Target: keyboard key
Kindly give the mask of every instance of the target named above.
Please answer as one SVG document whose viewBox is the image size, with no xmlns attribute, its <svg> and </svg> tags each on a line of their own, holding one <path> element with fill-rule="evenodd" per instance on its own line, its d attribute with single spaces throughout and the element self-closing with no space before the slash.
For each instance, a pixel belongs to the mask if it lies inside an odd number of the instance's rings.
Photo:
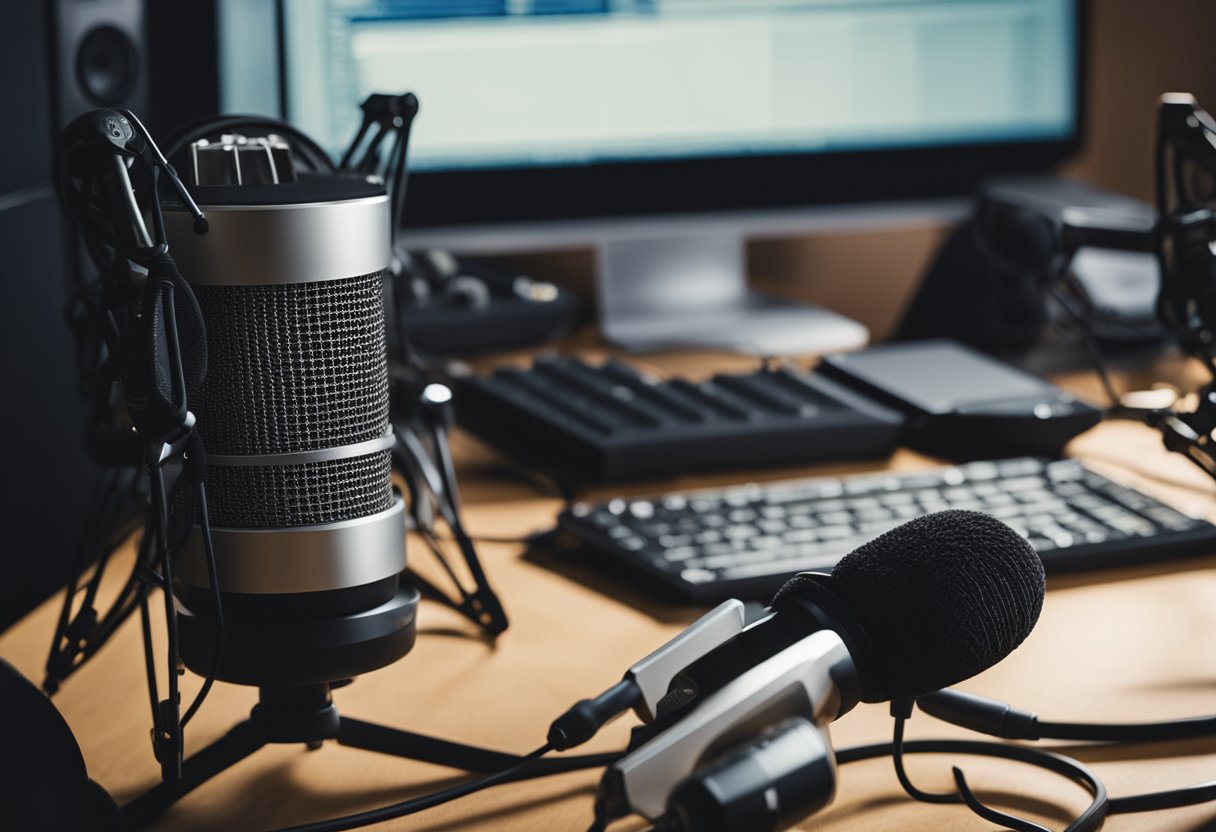
<svg viewBox="0 0 1216 832">
<path fill-rule="evenodd" d="M 825 526 L 819 529 L 819 537 L 824 540 L 836 540 L 847 539 L 855 536 L 854 530 L 846 526 L 841 525 L 837 526 Z"/>
<path fill-rule="evenodd" d="M 767 534 L 782 534 L 789 529 L 789 525 L 783 520 L 764 519 L 757 522 L 757 527 Z"/>
</svg>

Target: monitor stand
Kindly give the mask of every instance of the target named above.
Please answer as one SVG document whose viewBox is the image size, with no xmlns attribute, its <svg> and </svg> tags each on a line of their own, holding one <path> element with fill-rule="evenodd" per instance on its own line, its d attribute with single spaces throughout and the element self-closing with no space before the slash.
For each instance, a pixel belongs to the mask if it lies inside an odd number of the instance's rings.
<svg viewBox="0 0 1216 832">
<path fill-rule="evenodd" d="M 868 343 L 868 331 L 864 325 L 822 308 L 769 296 L 747 289 L 744 240 L 741 236 L 715 235 L 601 241 L 598 246 L 598 296 L 602 331 L 607 339 L 630 351 L 683 348 L 723 349 L 757 355 L 788 355 L 813 354 L 857 348 Z"/>
</svg>

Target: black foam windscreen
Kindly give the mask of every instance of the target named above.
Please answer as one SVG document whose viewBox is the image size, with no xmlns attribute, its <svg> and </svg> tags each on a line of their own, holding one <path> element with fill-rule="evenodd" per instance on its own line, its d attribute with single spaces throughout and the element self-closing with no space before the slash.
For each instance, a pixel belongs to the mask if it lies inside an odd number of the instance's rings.
<svg viewBox="0 0 1216 832">
<path fill-rule="evenodd" d="M 792 578 L 775 596 L 774 604 L 791 595 L 813 600 L 811 587 L 826 588 L 841 601 L 853 620 L 842 625 L 862 628 L 851 641 L 868 645 L 864 664 L 872 668 L 878 678 L 862 678 L 863 701 L 874 702 L 911 698 L 950 686 L 979 673 L 1003 659 L 1029 635 L 1040 615 L 1045 593 L 1045 576 L 1041 560 L 1031 546 L 1011 528 L 987 514 L 958 510 L 935 513 L 911 521 L 868 542 L 840 560 L 828 580 L 808 574 Z"/>
</svg>

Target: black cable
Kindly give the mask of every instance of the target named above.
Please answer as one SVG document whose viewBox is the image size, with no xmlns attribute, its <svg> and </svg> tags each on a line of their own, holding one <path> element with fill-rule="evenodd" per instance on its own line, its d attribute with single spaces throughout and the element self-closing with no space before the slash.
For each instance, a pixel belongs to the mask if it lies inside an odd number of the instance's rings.
<svg viewBox="0 0 1216 832">
<path fill-rule="evenodd" d="M 960 795 L 956 793 L 934 793 L 926 792 L 916 787 L 911 781 L 907 774 L 903 760 L 903 754 L 905 746 L 904 733 L 906 719 L 897 716 L 894 723 L 892 745 L 892 757 L 894 768 L 898 782 L 906 793 L 917 801 L 936 804 L 953 804 L 962 802 Z"/>
<path fill-rule="evenodd" d="M 1166 742 L 1216 736 L 1216 715 L 1157 722 L 1099 724 L 1046 722 L 1039 719 L 1037 726 L 1042 738 L 1081 741 L 1124 743 Z"/>
<path fill-rule="evenodd" d="M 962 770 L 957 767 L 952 767 L 952 773 L 962 799 L 973 812 L 985 820 L 1005 826 L 1017 832 L 1051 832 L 1048 828 L 1041 825 L 991 808 L 979 801 L 970 788 Z"/>
<path fill-rule="evenodd" d="M 471 540 L 478 543 L 533 546 L 546 542 L 555 536 L 559 530 L 552 526 L 543 528 L 518 536 L 502 536 L 484 535 L 475 533 L 468 535 Z"/>
<path fill-rule="evenodd" d="M 1092 797 L 1089 807 L 1066 828 L 1066 832 L 1097 832 L 1110 809 L 1110 802 L 1105 785 L 1091 769 L 1079 762 L 1050 752 L 1021 746 L 970 740 L 913 740 L 903 742 L 902 754 L 957 754 L 998 758 L 1040 767 L 1080 783 L 1088 789 Z M 864 760 L 894 756 L 894 742 L 882 742 L 873 744 L 854 746 L 838 750 L 836 756 L 838 766 Z"/>
<path fill-rule="evenodd" d="M 152 627 L 147 595 L 143 594 L 139 598 L 138 602 L 141 618 L 147 689 L 149 694 L 154 730 L 158 730 L 160 726 L 158 683 L 155 676 L 154 653 L 154 646 L 152 642 Z"/>
<path fill-rule="evenodd" d="M 225 638 L 225 627 L 222 598 L 210 526 L 205 485 L 199 481 L 196 490 L 200 530 L 212 593 L 215 641 L 212 658 L 202 686 L 195 698 L 182 717 L 180 726 L 184 729 L 201 706 L 209 693 L 217 676 L 222 660 Z"/>
<path fill-rule="evenodd" d="M 1110 802 L 1110 814 L 1124 814 L 1184 807 L 1209 802 L 1216 802 L 1216 780 L 1183 788 L 1166 791 L 1114 798 Z"/>
<path fill-rule="evenodd" d="M 158 559 L 162 570 L 162 595 L 164 603 L 168 638 L 166 646 L 167 684 L 166 698 L 160 705 L 162 716 L 157 723 L 160 732 L 154 744 L 158 761 L 162 763 L 162 777 L 166 771 L 166 765 L 180 773 L 180 762 L 182 752 L 180 710 L 180 688 L 178 671 L 179 657 L 179 640 L 175 605 L 173 595 L 173 566 L 174 554 L 167 539 L 169 524 L 169 508 L 162 468 L 157 465 L 149 465 L 153 503 L 157 526 Z M 168 760 L 164 757 L 167 751 L 174 759 Z M 167 741 L 168 747 L 162 746 Z"/>
<path fill-rule="evenodd" d="M 1047 291 L 1074 321 L 1077 326 L 1084 345 L 1109 401 L 1110 408 L 1118 408 L 1122 406 L 1120 397 L 1116 391 L 1110 376 L 1106 361 L 1089 322 L 1083 313 L 1076 309 L 1072 305 L 1055 286 L 1048 285 Z"/>
<path fill-rule="evenodd" d="M 920 708 L 935 718 L 1002 739 L 1025 740 L 1048 739 L 1117 744 L 1176 741 L 1216 737 L 1216 715 L 1159 722 L 1120 723 L 1062 723 L 1041 721 L 1031 712 L 1018 710 L 1001 701 L 962 693 L 947 689 L 918 699 Z M 1110 812 L 1138 812 L 1192 805 L 1216 800 L 1216 781 L 1111 800 Z"/>
<path fill-rule="evenodd" d="M 534 775 L 529 773 L 544 756 L 554 749 L 547 744 L 522 758 L 520 762 L 504 770 L 480 777 L 438 792 L 368 811 L 337 818 L 280 829 L 275 832 L 338 832 L 393 819 L 416 813 L 457 799 L 493 786 L 513 780 L 557 773 L 557 770 L 541 772 Z M 620 755 L 590 755 L 577 762 L 582 763 L 571 767 L 562 767 L 560 771 L 567 771 L 598 767 L 613 763 Z"/>
</svg>

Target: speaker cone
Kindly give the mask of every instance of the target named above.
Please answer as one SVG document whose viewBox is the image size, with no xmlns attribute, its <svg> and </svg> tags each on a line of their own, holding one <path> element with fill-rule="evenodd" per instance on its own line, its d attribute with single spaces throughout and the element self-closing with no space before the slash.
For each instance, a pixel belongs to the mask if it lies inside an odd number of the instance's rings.
<svg viewBox="0 0 1216 832">
<path fill-rule="evenodd" d="M 112 26 L 100 26 L 89 31 L 80 43 L 76 58 L 76 71 L 79 84 L 92 103 L 101 106 L 110 106 L 120 103 L 130 92 L 135 84 L 138 61 L 135 45 L 123 32 Z"/>
</svg>

